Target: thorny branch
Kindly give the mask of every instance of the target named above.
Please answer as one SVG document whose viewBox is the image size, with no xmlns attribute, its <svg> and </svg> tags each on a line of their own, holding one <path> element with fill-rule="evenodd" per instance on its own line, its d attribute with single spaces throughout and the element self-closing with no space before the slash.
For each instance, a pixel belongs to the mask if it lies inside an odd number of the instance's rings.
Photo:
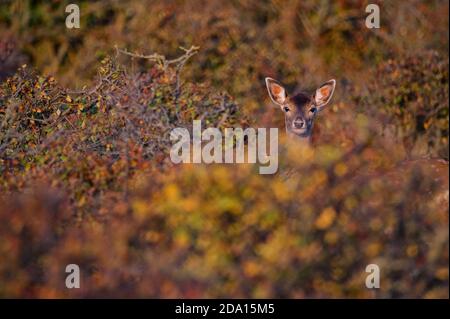
<svg viewBox="0 0 450 319">
<path fill-rule="evenodd" d="M 130 52 L 126 50 L 118 48 L 116 44 L 115 48 L 117 52 L 131 57 L 138 58 L 146 59 L 159 64 L 165 69 L 171 65 L 184 66 L 188 59 L 192 57 L 193 55 L 197 54 L 200 47 L 196 46 L 192 46 L 188 49 L 184 48 L 185 47 L 180 47 L 181 50 L 185 52 L 182 56 L 174 59 L 168 59 L 163 55 L 156 53 L 151 54 L 147 55 L 136 53 Z"/>
<path fill-rule="evenodd" d="M 196 54 L 197 54 L 200 47 L 196 46 L 192 46 L 188 49 L 181 47 L 180 48 L 184 53 L 183 55 L 177 58 L 173 59 L 168 59 L 163 55 L 156 53 L 151 54 L 147 55 L 136 53 L 130 52 L 126 50 L 118 48 L 116 44 L 115 48 L 118 54 L 121 53 L 125 55 L 130 56 L 134 58 L 140 58 L 149 60 L 158 64 L 165 70 L 171 65 L 175 65 L 176 75 L 174 95 L 175 97 L 175 101 L 177 101 L 180 95 L 181 81 L 180 74 L 184 66 L 189 59 Z"/>
</svg>

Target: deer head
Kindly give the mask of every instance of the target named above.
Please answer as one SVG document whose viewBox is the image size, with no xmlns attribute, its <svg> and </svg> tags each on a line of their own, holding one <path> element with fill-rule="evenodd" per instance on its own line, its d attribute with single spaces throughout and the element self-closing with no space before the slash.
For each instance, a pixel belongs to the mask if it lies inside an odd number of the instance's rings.
<svg viewBox="0 0 450 319">
<path fill-rule="evenodd" d="M 285 115 L 285 119 L 286 131 L 288 135 L 296 137 L 310 143 L 314 121 L 317 115 L 330 101 L 335 89 L 336 81 L 333 79 L 324 83 L 311 95 L 300 93 L 289 97 L 284 87 L 278 82 L 271 78 L 266 78 L 266 84 L 271 100 L 281 108 Z"/>
</svg>

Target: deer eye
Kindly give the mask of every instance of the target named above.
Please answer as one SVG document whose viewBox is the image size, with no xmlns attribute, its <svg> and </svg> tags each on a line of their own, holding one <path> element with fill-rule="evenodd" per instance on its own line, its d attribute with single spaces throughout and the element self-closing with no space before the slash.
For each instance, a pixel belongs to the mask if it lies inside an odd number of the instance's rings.
<svg viewBox="0 0 450 319">
<path fill-rule="evenodd" d="M 289 107 L 285 106 L 284 108 L 283 106 L 283 110 L 286 112 L 289 112 L 290 111 Z"/>
<path fill-rule="evenodd" d="M 311 113 L 316 113 L 317 109 L 316 107 L 312 107 L 310 110 Z"/>
</svg>

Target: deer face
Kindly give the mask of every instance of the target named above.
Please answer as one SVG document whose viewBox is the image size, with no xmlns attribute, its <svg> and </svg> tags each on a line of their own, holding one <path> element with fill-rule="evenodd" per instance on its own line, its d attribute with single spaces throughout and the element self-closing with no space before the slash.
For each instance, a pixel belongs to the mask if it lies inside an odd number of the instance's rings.
<svg viewBox="0 0 450 319">
<path fill-rule="evenodd" d="M 323 108 L 330 101 L 334 91 L 336 82 L 335 80 L 331 80 L 323 84 L 317 89 L 312 96 L 302 93 L 297 94 L 289 98 L 286 91 L 282 85 L 276 81 L 270 78 L 266 78 L 266 84 L 270 97 L 274 103 L 278 105 L 285 114 L 286 133 L 302 138 L 309 138 L 311 137 L 314 121 L 317 115 Z"/>
</svg>

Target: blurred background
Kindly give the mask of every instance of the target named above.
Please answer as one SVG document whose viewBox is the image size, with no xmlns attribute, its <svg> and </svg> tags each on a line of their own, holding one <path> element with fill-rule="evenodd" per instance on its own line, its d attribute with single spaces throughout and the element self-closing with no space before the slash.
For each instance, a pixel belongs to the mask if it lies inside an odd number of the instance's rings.
<svg viewBox="0 0 450 319">
<path fill-rule="evenodd" d="M 64 1 L 0 0 L 0 238 L 0 297 L 138 297 L 363 298 L 448 298 L 448 73 L 449 1 L 276 0 L 210 1 Z M 317 120 L 321 132 L 314 150 L 304 150 L 281 145 L 280 172 L 274 176 L 260 176 L 252 165 L 173 166 L 168 158 L 170 130 L 175 127 L 190 127 L 193 119 L 201 119 L 209 126 L 278 127 L 284 131 L 284 115 L 269 100 L 263 79 L 267 76 L 280 80 L 292 92 L 300 89 L 310 93 L 322 83 L 334 77 L 338 84 L 331 104 Z M 71 290 L 64 288 L 65 264 L 78 263 L 83 273 L 81 289 Z M 364 287 L 366 264 L 379 263 L 382 273 L 381 288 L 374 292 Z M 367 29 L 365 7 L 371 2 L 380 5 L 380 29 Z M 67 29 L 65 7 L 72 2 L 80 5 L 80 29 Z M 159 53 L 159 59 L 143 59 L 120 53 L 116 48 L 145 55 Z M 179 48 L 199 47 L 190 55 Z M 182 56 L 181 62 L 167 62 Z"/>
</svg>

